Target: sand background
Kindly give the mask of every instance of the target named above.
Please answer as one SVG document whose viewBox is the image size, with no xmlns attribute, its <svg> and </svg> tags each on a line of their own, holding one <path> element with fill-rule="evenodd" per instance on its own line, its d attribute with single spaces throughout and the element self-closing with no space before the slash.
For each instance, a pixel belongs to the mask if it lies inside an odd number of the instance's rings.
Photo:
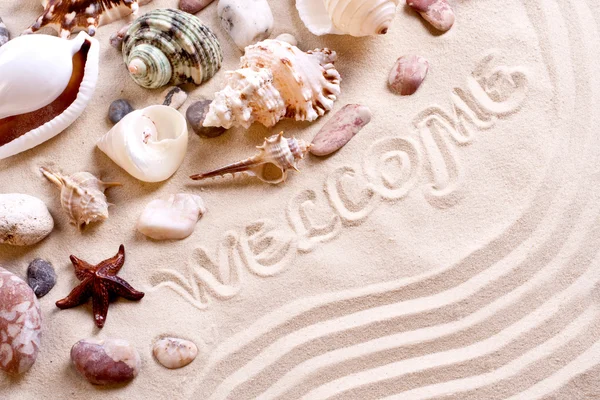
<svg viewBox="0 0 600 400">
<path fill-rule="evenodd" d="M 136 109 L 160 102 L 160 90 L 147 91 L 129 79 L 120 54 L 107 40 L 125 21 L 101 27 L 95 37 L 101 42 L 100 76 L 95 95 L 84 114 L 65 132 L 35 149 L 0 162 L 0 193 L 27 193 L 45 201 L 55 219 L 55 231 L 40 244 L 26 248 L 0 246 L 1 266 L 23 277 L 30 260 L 39 257 L 52 261 L 59 275 L 56 287 L 41 302 L 44 318 L 43 348 L 32 370 L 16 381 L 0 376 L 1 399 L 134 398 L 203 398 L 218 399 L 289 398 L 458 398 L 462 399 L 523 398 L 581 399 L 599 397 L 600 298 L 596 288 L 599 279 L 598 166 L 600 7 L 594 0 L 510 0 L 501 5 L 491 1 L 452 1 L 458 18 L 455 27 L 445 35 L 435 34 L 419 17 L 401 5 L 394 25 L 387 36 L 370 38 L 312 36 L 299 19 L 292 0 L 270 0 L 276 23 L 274 34 L 293 32 L 304 50 L 325 46 L 337 51 L 343 89 L 334 111 L 349 103 L 363 103 L 373 110 L 373 121 L 341 151 L 325 160 L 311 157 L 280 187 L 244 179 L 197 184 L 186 177 L 248 156 L 266 135 L 281 131 L 310 141 L 329 116 L 312 123 L 282 122 L 271 130 L 256 125 L 248 131 L 233 129 L 217 139 L 201 139 L 190 130 L 189 150 L 183 165 L 169 181 L 159 184 L 142 184 L 123 171 L 94 146 L 96 141 L 112 127 L 106 116 L 109 103 L 118 98 L 128 99 Z M 53 305 L 77 284 L 68 258 L 71 253 L 94 264 L 115 254 L 123 242 L 128 258 L 120 275 L 147 296 L 139 302 L 118 301 L 111 306 L 105 328 L 94 328 L 90 305 L 61 312 Z M 69 351 L 74 342 L 87 337 L 128 339 L 140 351 L 143 371 L 129 386 L 97 389 L 83 380 L 70 364 Z M 84 170 L 125 186 L 109 190 L 110 219 L 81 233 L 67 222 L 55 187 L 41 176 L 40 165 L 68 174 Z M 209 209 L 190 238 L 179 242 L 153 242 L 135 231 L 135 223 L 144 206 L 155 197 L 178 192 L 201 194 Z M 419 53 L 432 65 L 424 86 L 414 96 L 401 98 L 387 91 L 387 74 L 399 55 Z M 158 365 L 150 354 L 153 341 L 167 335 L 193 340 L 202 350 L 195 363 L 173 372 Z M 223 68 L 212 80 L 199 87 L 185 86 L 191 96 L 181 110 L 202 96 L 211 97 L 222 85 L 223 71 L 236 68 L 241 54 L 218 24 L 215 3 L 198 14 L 220 38 L 225 58 Z M 13 36 L 27 28 L 41 12 L 38 0 L 0 2 L 0 14 Z M 140 11 L 176 6 L 176 0 L 155 0 Z"/>
</svg>

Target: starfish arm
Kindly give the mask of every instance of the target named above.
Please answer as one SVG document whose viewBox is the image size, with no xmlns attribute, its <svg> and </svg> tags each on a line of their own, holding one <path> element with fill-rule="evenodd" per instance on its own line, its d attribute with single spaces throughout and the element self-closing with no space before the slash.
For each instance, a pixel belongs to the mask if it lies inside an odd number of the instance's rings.
<svg viewBox="0 0 600 400">
<path fill-rule="evenodd" d="M 72 255 L 71 254 L 70 258 L 75 270 L 74 272 L 77 278 L 81 281 L 83 281 L 93 276 L 94 267 L 88 263 Z"/>
<path fill-rule="evenodd" d="M 123 245 L 120 245 L 118 253 L 113 257 L 104 261 L 99 265 L 98 270 L 107 275 L 112 276 L 116 276 L 124 264 L 125 260 L 125 250 Z"/>
<path fill-rule="evenodd" d="M 56 306 L 61 309 L 65 309 L 72 308 L 85 303 L 91 294 L 91 285 L 89 280 L 83 282 L 72 290 L 70 294 L 67 297 L 56 302 Z"/>
<path fill-rule="evenodd" d="M 105 278 L 105 282 L 109 285 L 109 290 L 114 293 L 121 297 L 125 298 L 129 300 L 139 300 L 144 297 L 145 293 L 136 290 L 129 284 L 118 276 L 113 276 Z"/>
<path fill-rule="evenodd" d="M 102 328 L 105 324 L 109 306 L 109 290 L 105 285 L 100 282 L 95 282 L 93 289 L 93 311 L 95 323 L 98 328 Z"/>
</svg>

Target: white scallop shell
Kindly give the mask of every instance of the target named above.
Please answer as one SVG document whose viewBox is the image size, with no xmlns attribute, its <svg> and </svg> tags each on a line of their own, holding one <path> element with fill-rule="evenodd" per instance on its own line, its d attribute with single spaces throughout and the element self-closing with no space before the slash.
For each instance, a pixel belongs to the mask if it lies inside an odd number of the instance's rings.
<svg viewBox="0 0 600 400">
<path fill-rule="evenodd" d="M 117 164 L 135 178 L 147 182 L 158 182 L 166 180 L 174 174 L 182 163 L 187 150 L 188 140 L 187 124 L 185 118 L 176 110 L 171 107 L 161 105 L 157 105 L 134 111 L 127 115 L 104 136 L 98 141 L 97 146 Z"/>
<path fill-rule="evenodd" d="M 17 37 L 0 48 L 0 119 L 32 112 L 44 107 L 56 100 L 67 86 L 73 71 L 72 56 L 79 51 L 86 40 L 91 43 L 86 62 L 83 77 L 76 100 L 61 114 L 44 124 L 0 147 L 0 159 L 6 158 L 34 147 L 59 134 L 74 122 L 83 112 L 94 93 L 98 77 L 99 59 L 99 43 L 82 31 L 76 38 L 70 41 L 47 35 L 29 35 Z"/>
<path fill-rule="evenodd" d="M 347 34 L 359 37 L 386 33 L 394 19 L 399 0 L 297 0 L 296 4 L 300 17 L 309 30 L 315 35 L 338 34 Z"/>
</svg>

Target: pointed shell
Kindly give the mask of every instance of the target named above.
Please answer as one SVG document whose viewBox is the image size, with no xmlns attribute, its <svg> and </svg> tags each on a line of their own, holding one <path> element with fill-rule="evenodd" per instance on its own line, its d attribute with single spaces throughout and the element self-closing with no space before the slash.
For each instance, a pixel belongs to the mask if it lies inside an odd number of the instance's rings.
<svg viewBox="0 0 600 400">
<path fill-rule="evenodd" d="M 309 30 L 315 35 L 338 34 L 348 34 L 354 36 L 364 36 L 386 34 L 395 16 L 399 0 L 297 0 L 296 4 L 300 17 Z"/>
<path fill-rule="evenodd" d="M 97 41 L 82 32 L 75 39 L 68 41 L 46 35 L 19 36 L 0 48 L 0 159 L 6 158 L 34 147 L 59 134 L 74 122 L 83 112 L 93 95 L 98 77 L 99 45 Z"/>
<path fill-rule="evenodd" d="M 198 356 L 198 348 L 193 342 L 186 340 L 175 338 L 163 338 L 156 342 L 153 347 L 153 353 L 158 362 L 165 367 L 171 369 L 181 368 L 191 363 Z"/>
<path fill-rule="evenodd" d="M 169 9 L 156 9 L 138 18 L 131 26 L 123 38 L 122 47 L 124 61 L 133 80 L 141 86 L 148 88 L 157 88 L 170 84 L 175 86 L 186 83 L 194 83 L 198 85 L 211 78 L 220 68 L 223 57 L 219 41 L 210 29 L 197 17 L 179 10 Z"/>
<path fill-rule="evenodd" d="M 137 230 L 144 235 L 156 240 L 180 240 L 189 237 L 193 232 L 198 221 L 207 211 L 203 201 L 199 196 L 190 194 L 180 193 L 151 201 L 145 208 L 138 221 Z"/>
<path fill-rule="evenodd" d="M 103 221 L 108 219 L 108 208 L 109 204 L 104 193 L 106 189 L 115 186 L 120 186 L 120 183 L 110 182 L 104 182 L 87 172 L 80 172 L 67 176 L 54 172 L 42 167 L 41 171 L 45 177 L 61 189 L 61 204 L 70 219 L 70 223 L 78 227 L 80 230 L 90 223 Z"/>
<path fill-rule="evenodd" d="M 145 182 L 158 182 L 166 180 L 174 174 L 182 163 L 187 150 L 188 140 L 187 124 L 185 118 L 176 110 L 171 107 L 160 105 L 156 105 L 129 113 L 104 136 L 97 142 L 97 146 L 118 165 L 135 178 Z"/>
<path fill-rule="evenodd" d="M 227 174 L 233 175 L 240 173 L 255 177 L 267 183 L 274 184 L 278 184 L 284 182 L 287 177 L 287 170 L 292 169 L 297 170 L 298 161 L 302 160 L 308 152 L 310 147 L 304 140 L 293 138 L 285 138 L 282 132 L 265 139 L 263 145 L 256 147 L 260 150 L 257 154 L 249 158 L 213 171 L 192 176 L 191 179 L 196 180 L 201 180 L 223 176 Z"/>
<path fill-rule="evenodd" d="M 313 121 L 330 110 L 341 91 L 340 86 L 341 76 L 332 63 L 336 60 L 336 53 L 327 49 L 304 52 L 286 42 L 275 40 L 266 40 L 255 45 L 247 47 L 245 55 L 241 60 L 241 69 L 226 74 L 227 86 L 215 95 L 215 99 L 204 122 L 204 126 L 221 126 L 227 128 L 234 126 L 242 126 L 248 128 L 255 120 L 269 127 L 275 125 L 282 117 L 291 118 L 300 121 Z"/>
<path fill-rule="evenodd" d="M 42 0 L 42 4 L 45 8 L 43 14 L 23 33 L 28 34 L 33 33 L 45 26 L 51 27 L 57 31 L 61 37 L 66 38 L 76 31 L 85 30 L 91 36 L 95 36 L 96 28 L 100 25 L 104 25 L 121 18 L 132 13 L 137 13 L 139 6 L 150 2 L 152 0 L 72 0 L 68 1 L 58 0 Z"/>
</svg>

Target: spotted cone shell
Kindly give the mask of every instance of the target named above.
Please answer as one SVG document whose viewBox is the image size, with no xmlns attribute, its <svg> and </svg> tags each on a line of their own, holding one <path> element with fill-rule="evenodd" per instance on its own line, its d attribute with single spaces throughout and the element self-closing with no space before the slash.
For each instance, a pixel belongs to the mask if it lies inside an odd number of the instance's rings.
<svg viewBox="0 0 600 400">
<path fill-rule="evenodd" d="M 171 9 L 156 9 L 138 18 L 130 27 L 124 37 L 122 47 L 124 61 L 134 81 L 142 87 L 151 88 L 157 88 L 167 85 L 178 85 L 186 83 L 194 83 L 198 85 L 211 78 L 220 69 L 223 56 L 218 40 L 211 30 L 197 17 L 179 10 Z"/>
</svg>

